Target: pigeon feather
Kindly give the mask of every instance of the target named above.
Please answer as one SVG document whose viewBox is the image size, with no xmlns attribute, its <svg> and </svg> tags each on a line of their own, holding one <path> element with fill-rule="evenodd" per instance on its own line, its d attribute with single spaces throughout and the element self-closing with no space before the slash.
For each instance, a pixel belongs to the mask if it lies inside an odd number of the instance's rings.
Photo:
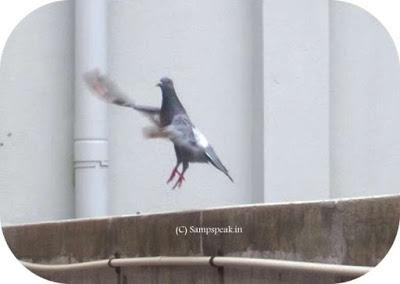
<svg viewBox="0 0 400 284">
<path fill-rule="evenodd" d="M 147 106 L 143 106 L 137 105 L 134 101 L 121 91 L 117 84 L 113 82 L 110 78 L 104 75 L 101 75 L 97 69 L 84 73 L 84 79 L 94 95 L 95 95 L 105 102 L 110 103 L 121 106 L 126 107 L 132 108 L 140 112 L 151 120 L 155 124 L 158 126 L 160 125 L 160 108 Z"/>
</svg>

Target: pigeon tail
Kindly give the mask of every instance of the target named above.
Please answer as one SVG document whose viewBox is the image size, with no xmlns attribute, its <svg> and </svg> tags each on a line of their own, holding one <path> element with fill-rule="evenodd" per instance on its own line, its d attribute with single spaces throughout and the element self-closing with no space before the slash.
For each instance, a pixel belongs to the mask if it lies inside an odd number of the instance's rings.
<svg viewBox="0 0 400 284">
<path fill-rule="evenodd" d="M 215 167 L 222 172 L 233 182 L 234 182 L 233 178 L 229 175 L 228 171 L 226 168 L 219 159 L 214 150 L 211 146 L 209 146 L 205 149 L 205 153 L 210 163 Z"/>
</svg>

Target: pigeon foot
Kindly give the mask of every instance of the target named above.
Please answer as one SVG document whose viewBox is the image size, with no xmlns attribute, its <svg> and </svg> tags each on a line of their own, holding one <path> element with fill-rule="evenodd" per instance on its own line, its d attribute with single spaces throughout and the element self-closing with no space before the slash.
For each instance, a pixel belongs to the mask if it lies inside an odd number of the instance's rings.
<svg viewBox="0 0 400 284">
<path fill-rule="evenodd" d="M 176 189 L 174 188 L 178 187 L 180 188 L 182 186 L 183 182 L 185 179 L 183 175 L 180 175 L 179 179 L 178 180 L 175 184 L 172 189 Z"/>
<path fill-rule="evenodd" d="M 178 168 L 174 168 L 173 171 L 172 171 L 170 176 L 166 183 L 169 184 L 174 178 L 177 173 L 179 176 L 180 179 L 181 177 L 184 181 L 185 179 L 182 175 L 177 169 Z"/>
</svg>

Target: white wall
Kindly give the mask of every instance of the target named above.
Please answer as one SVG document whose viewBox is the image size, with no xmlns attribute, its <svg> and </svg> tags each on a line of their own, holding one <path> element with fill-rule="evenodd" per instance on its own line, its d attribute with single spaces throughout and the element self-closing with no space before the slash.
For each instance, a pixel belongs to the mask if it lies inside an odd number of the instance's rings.
<svg viewBox="0 0 400 284">
<path fill-rule="evenodd" d="M 390 36 L 379 22 L 364 10 L 341 2 L 333 2 L 331 6 L 331 141 L 331 196 L 335 197 L 364 196 L 362 195 L 396 193 L 400 192 L 400 134 L 399 130 L 400 116 L 400 68 L 397 51 Z"/>
<path fill-rule="evenodd" d="M 252 202 L 252 185 L 251 181 L 252 161 L 252 114 L 253 72 L 254 64 L 252 48 L 255 40 L 251 18 L 254 11 L 254 1 L 231 0 L 217 1 L 158 1 L 138 0 L 116 2 L 110 7 L 109 70 L 112 77 L 117 79 L 120 84 L 138 103 L 159 106 L 161 99 L 160 89 L 154 86 L 164 75 L 173 78 L 177 92 L 196 126 L 205 134 L 225 165 L 230 171 L 235 181 L 234 185 L 222 174 L 209 165 L 199 164 L 190 165 L 184 186 L 180 189 L 171 192 L 170 186 L 165 183 L 176 161 L 172 143 L 160 140 L 150 141 L 144 139 L 141 130 L 143 126 L 149 124 L 147 120 L 131 110 L 111 106 L 110 117 L 110 190 L 111 214 L 199 208 Z"/>
<path fill-rule="evenodd" d="M 301 200 L 325 199 L 329 197 L 329 46 L 329 2 L 325 0 L 305 0 L 301 1 L 283 0 L 264 0 L 264 113 L 265 119 L 264 144 L 265 170 L 264 174 L 265 186 L 265 201 L 274 202 Z"/>
<path fill-rule="evenodd" d="M 73 216 L 74 207 L 73 198 L 72 136 L 73 130 L 73 21 L 72 6 L 70 2 L 62 2 L 49 5 L 35 11 L 23 20 L 16 28 L 8 40 L 1 60 L 0 75 L 0 143 L 5 143 L 0 149 L 0 215 L 3 223 L 30 222 L 44 220 L 69 218 Z M 6 136 L 11 133 L 11 137 Z"/>
<path fill-rule="evenodd" d="M 396 107 L 399 100 L 399 63 L 393 43 L 383 28 L 366 13 L 342 3 L 312 0 L 255 0 L 191 1 L 134 0 L 109 2 L 109 73 L 139 104 L 160 105 L 160 90 L 154 87 L 161 76 L 170 76 L 174 79 L 178 93 L 195 124 L 204 132 L 235 179 L 234 185 L 222 174 L 209 165 L 190 165 L 183 188 L 173 191 L 164 183 L 176 161 L 170 142 L 160 140 L 148 141 L 142 137 L 141 128 L 148 124 L 147 120 L 131 110 L 113 106 L 109 107 L 110 151 L 109 214 L 125 214 L 198 208 L 256 202 L 304 200 L 398 192 L 400 182 L 395 170 L 399 168 L 400 134 L 394 130 L 400 121 Z M 73 9 L 71 1 L 51 4 L 36 11 L 21 22 L 9 40 L 2 59 L 0 71 L 0 142 L 5 143 L 0 148 L 0 214 L 3 223 L 29 222 L 73 217 L 73 169 L 72 165 L 73 111 Z"/>
</svg>

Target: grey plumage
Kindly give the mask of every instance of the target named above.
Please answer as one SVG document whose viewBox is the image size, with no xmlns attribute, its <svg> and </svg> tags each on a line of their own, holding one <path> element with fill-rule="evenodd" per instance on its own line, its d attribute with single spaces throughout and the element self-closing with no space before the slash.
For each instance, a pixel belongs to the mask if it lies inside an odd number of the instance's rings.
<svg viewBox="0 0 400 284">
<path fill-rule="evenodd" d="M 172 181 L 177 173 L 179 177 L 173 188 L 183 185 L 184 175 L 189 166 L 189 163 L 210 163 L 215 167 L 222 172 L 233 182 L 232 178 L 205 137 L 194 125 L 191 121 L 177 95 L 172 80 L 165 77 L 161 79 L 157 86 L 161 88 L 162 96 L 162 103 L 160 108 L 136 105 L 134 101 L 120 91 L 117 85 L 105 75 L 101 75 L 96 69 L 85 74 L 84 78 L 91 90 L 99 97 L 107 102 L 121 106 L 133 108 L 148 117 L 155 126 L 144 129 L 144 135 L 148 138 L 169 138 L 173 143 L 177 161 L 175 166 L 167 182 Z M 182 163 L 182 172 L 179 172 L 178 168 Z"/>
</svg>

